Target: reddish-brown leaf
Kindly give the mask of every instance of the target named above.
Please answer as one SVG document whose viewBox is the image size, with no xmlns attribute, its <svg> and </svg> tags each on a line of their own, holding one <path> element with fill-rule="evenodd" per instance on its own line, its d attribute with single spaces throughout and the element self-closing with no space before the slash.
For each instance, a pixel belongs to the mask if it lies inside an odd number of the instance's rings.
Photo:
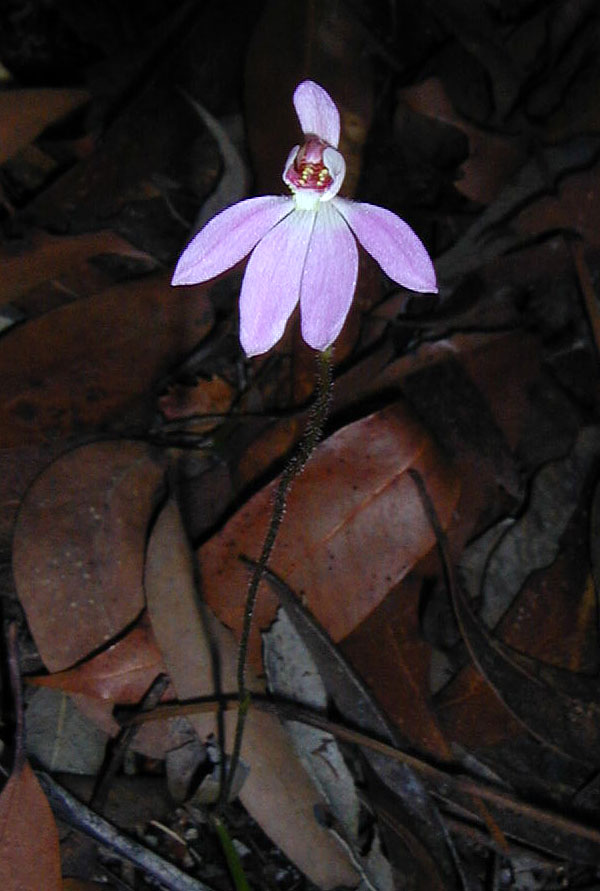
<svg viewBox="0 0 600 891">
<path fill-rule="evenodd" d="M 400 402 L 340 430 L 320 446 L 291 490 L 288 505 L 269 566 L 303 597 L 314 614 L 335 641 L 343 639 L 372 612 L 387 594 L 436 543 L 415 487 L 406 471 L 411 467 L 422 473 L 444 525 L 449 521 L 460 491 L 457 479 L 419 423 Z M 273 483 L 254 496 L 199 552 L 205 599 L 225 624 L 239 634 L 248 582 L 248 570 L 239 560 L 241 553 L 257 560 L 272 512 Z M 255 614 L 252 654 L 256 665 L 260 665 L 260 629 L 272 621 L 278 601 L 263 582 Z"/>
<path fill-rule="evenodd" d="M 95 656 L 70 669 L 43 676 L 30 677 L 26 680 L 32 685 L 49 687 L 108 701 L 112 704 L 135 704 L 142 698 L 158 674 L 167 672 L 145 610 L 137 623 L 125 636 Z"/>
<path fill-rule="evenodd" d="M 86 91 L 78 89 L 17 89 L 0 91 L 0 165 L 36 138 L 44 129 L 88 101 L 89 95 Z"/>
<path fill-rule="evenodd" d="M 13 567 L 17 590 L 42 659 L 50 671 L 58 671 L 70 666 L 113 638 L 135 619 L 144 606 L 142 577 L 146 531 L 163 477 L 163 466 L 145 445 L 123 441 L 93 443 L 64 454 L 37 478 L 27 493 L 19 514 L 14 538 Z"/>
<path fill-rule="evenodd" d="M 212 312 L 205 288 L 170 288 L 168 277 L 160 275 L 116 286 L 102 294 L 61 307 L 11 332 L 4 337 L 0 365 L 0 443 L 4 448 L 56 439 L 74 433 L 96 430 L 118 421 L 122 427 L 124 421 L 151 415 L 155 401 L 151 386 L 175 361 L 187 353 L 206 335 L 212 324 Z"/>
<path fill-rule="evenodd" d="M 136 249 L 120 236 L 108 229 L 97 232 L 73 236 L 56 236 L 41 232 L 36 232 L 24 242 L 4 244 L 0 249 L 0 262 L 3 272 L 0 282 L 0 300 L 7 302 L 18 298 L 31 289 L 63 273 L 71 271 L 73 267 L 101 254 L 117 254 L 140 259 L 149 259 L 148 255 Z"/>
<path fill-rule="evenodd" d="M 37 888 L 46 891 L 61 891 L 62 887 L 58 832 L 49 804 L 30 766 L 26 761 L 22 770 L 14 772 L 0 794 L 0 886 L 6 891 L 32 891 Z"/>
<path fill-rule="evenodd" d="M 386 713 L 411 743 L 440 760 L 452 760 L 453 755 L 443 734 L 431 704 L 429 675 L 431 655 L 431 647 L 423 638 L 419 625 L 419 604 L 422 579 L 416 574 L 411 574 L 367 619 L 344 640 L 342 648 L 383 707 Z"/>
</svg>

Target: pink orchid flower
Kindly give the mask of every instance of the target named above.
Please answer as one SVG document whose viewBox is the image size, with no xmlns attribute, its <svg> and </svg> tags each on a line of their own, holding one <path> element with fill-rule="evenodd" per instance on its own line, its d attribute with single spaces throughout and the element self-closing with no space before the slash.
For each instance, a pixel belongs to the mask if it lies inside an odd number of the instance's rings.
<svg viewBox="0 0 600 891">
<path fill-rule="evenodd" d="M 292 196 L 269 196 L 247 199 L 229 207 L 210 220 L 185 249 L 174 271 L 173 285 L 197 284 L 219 275 L 252 252 L 243 279 L 240 296 L 240 341 L 248 357 L 264 353 L 278 342 L 295 307 L 300 301 L 302 338 L 313 348 L 323 352 L 337 339 L 349 311 L 356 287 L 358 268 L 357 239 L 393 281 L 418 292 L 437 292 L 434 267 L 423 245 L 411 228 L 394 213 L 377 206 L 336 197 L 345 178 L 345 160 L 337 150 L 340 133 L 340 115 L 328 92 L 312 81 L 303 81 L 295 90 L 293 101 L 305 138 L 304 144 L 291 149 L 282 176 Z"/>
</svg>

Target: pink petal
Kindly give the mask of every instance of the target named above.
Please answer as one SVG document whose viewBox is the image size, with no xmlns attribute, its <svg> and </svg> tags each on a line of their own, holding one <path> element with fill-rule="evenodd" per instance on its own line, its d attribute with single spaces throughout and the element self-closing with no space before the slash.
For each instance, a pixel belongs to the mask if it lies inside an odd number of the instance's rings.
<svg viewBox="0 0 600 891">
<path fill-rule="evenodd" d="M 355 291 L 358 272 L 358 252 L 355 239 L 345 221 L 335 208 L 335 204 L 321 203 L 318 209 L 302 278 L 301 295 L 301 325 L 303 338 L 314 349 L 322 351 L 332 344 L 339 334 L 348 314 Z"/>
<path fill-rule="evenodd" d="M 172 281 L 173 285 L 195 284 L 212 278 L 233 266 L 247 255 L 267 232 L 294 209 L 293 199 L 286 197 L 267 196 L 244 200 L 226 209 L 209 221 L 184 250 L 176 266 Z"/>
<path fill-rule="evenodd" d="M 315 211 L 296 210 L 267 233 L 252 253 L 245 272 L 240 295 L 240 338 L 242 346 L 248 357 L 267 352 L 282 336 L 287 322 L 299 299 L 302 273 L 316 215 Z"/>
<path fill-rule="evenodd" d="M 374 258 L 389 277 L 403 286 L 419 292 L 437 292 L 436 276 L 433 264 L 423 244 L 410 227 L 401 219 L 389 210 L 369 204 L 350 201 L 346 199 L 335 198 L 333 202 L 337 209 L 347 221 L 361 244 Z"/>
<path fill-rule="evenodd" d="M 313 134 L 337 148 L 340 135 L 340 119 L 338 110 L 328 93 L 321 87 L 312 81 L 308 80 L 299 84 L 294 93 L 293 100 L 297 115 L 304 134 Z"/>
</svg>

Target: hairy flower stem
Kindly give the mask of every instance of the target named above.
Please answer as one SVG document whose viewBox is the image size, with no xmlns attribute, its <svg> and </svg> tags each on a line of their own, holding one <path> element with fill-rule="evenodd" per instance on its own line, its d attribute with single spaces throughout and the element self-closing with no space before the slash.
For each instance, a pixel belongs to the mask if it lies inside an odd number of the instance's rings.
<svg viewBox="0 0 600 891">
<path fill-rule="evenodd" d="M 246 715 L 250 705 L 250 694 L 246 687 L 246 667 L 249 638 L 258 589 L 269 560 L 285 511 L 288 494 L 294 478 L 300 474 L 321 438 L 330 409 L 333 381 L 332 372 L 331 349 L 317 353 L 317 377 L 316 394 L 303 435 L 296 449 L 282 472 L 275 494 L 272 514 L 260 557 L 250 579 L 246 601 L 243 625 L 238 654 L 237 676 L 239 704 L 233 749 L 228 770 L 221 790 L 220 807 L 227 802 L 240 756 Z"/>
</svg>

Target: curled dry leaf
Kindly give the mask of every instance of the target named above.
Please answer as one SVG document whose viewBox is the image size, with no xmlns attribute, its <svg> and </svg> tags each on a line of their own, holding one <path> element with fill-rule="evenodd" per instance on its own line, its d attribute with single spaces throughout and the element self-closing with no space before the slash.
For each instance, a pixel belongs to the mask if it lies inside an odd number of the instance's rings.
<svg viewBox="0 0 600 891">
<path fill-rule="evenodd" d="M 286 512 L 269 566 L 303 598 L 313 613 L 335 642 L 342 640 L 368 616 L 390 591 L 436 543 L 407 469 L 414 468 L 425 478 L 444 526 L 449 522 L 460 491 L 456 476 L 425 431 L 401 402 L 388 408 L 341 429 L 319 447 L 292 488 Z M 270 518 L 275 481 L 256 495 L 220 531 L 198 550 L 205 599 L 220 619 L 236 633 L 240 632 L 249 573 L 238 558 L 242 555 L 257 560 Z M 255 666 L 261 665 L 259 629 L 271 623 L 278 601 L 263 581 L 256 608 L 251 650 Z"/>
<path fill-rule="evenodd" d="M 213 674 L 216 657 L 220 666 L 220 690 L 235 691 L 237 648 L 231 634 L 204 609 L 201 617 L 194 581 L 193 558 L 176 504 L 171 501 L 165 506 L 157 520 L 148 544 L 145 578 L 148 611 L 172 681 L 180 700 L 212 695 L 217 689 Z M 315 805 L 324 806 L 322 798 L 298 760 L 291 742 L 278 720 L 273 716 L 251 708 L 247 717 L 242 756 L 251 769 L 240 795 L 243 804 L 270 837 L 319 887 L 330 888 L 340 885 L 356 885 L 357 877 L 346 853 L 314 816 Z M 215 715 L 197 714 L 188 717 L 201 739 L 217 729 Z M 236 712 L 227 712 L 224 717 L 227 742 L 232 742 Z M 263 689 L 256 677 L 247 679 L 250 689 Z"/>
<path fill-rule="evenodd" d="M 147 447 L 137 442 L 95 442 L 64 454 L 37 478 L 27 493 L 18 516 L 13 545 L 13 568 L 17 590 L 42 659 L 50 671 L 61 671 L 103 645 L 134 621 L 143 608 L 143 565 L 146 530 L 163 480 L 163 466 Z"/>
<path fill-rule="evenodd" d="M 47 891 L 61 891 L 62 886 L 58 832 L 49 804 L 29 764 L 26 762 L 21 770 L 15 770 L 0 794 L 0 886 L 6 891 L 23 891 L 27 889 L 43 889 Z"/>
</svg>

